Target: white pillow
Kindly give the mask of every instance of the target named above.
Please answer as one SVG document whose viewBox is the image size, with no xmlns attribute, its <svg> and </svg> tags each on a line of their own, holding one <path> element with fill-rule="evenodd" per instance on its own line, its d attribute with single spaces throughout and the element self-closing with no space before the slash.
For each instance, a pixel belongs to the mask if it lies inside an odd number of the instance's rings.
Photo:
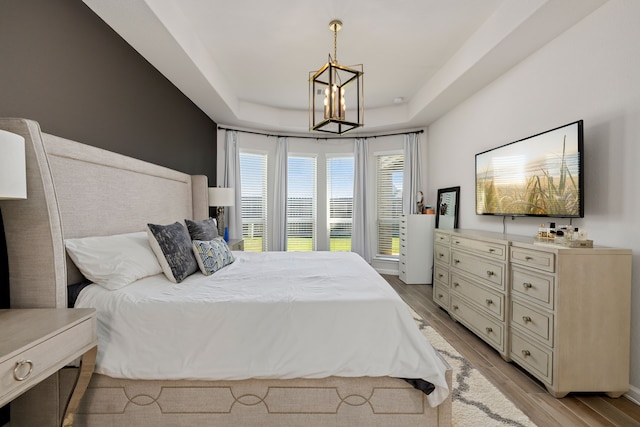
<svg viewBox="0 0 640 427">
<path fill-rule="evenodd" d="M 138 232 L 118 235 L 89 237 L 65 240 L 66 249 L 70 257 L 84 276 L 93 282 L 100 285 L 109 290 L 119 289 L 141 278 L 162 273 L 162 269 L 155 255 L 150 246 L 146 232 Z"/>
</svg>

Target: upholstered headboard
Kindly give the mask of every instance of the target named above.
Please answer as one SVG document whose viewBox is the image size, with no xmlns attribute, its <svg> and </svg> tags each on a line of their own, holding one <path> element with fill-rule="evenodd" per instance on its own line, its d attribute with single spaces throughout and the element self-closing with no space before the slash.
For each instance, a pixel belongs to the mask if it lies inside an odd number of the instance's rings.
<svg viewBox="0 0 640 427">
<path fill-rule="evenodd" d="M 146 230 L 146 223 L 168 224 L 185 218 L 198 220 L 208 217 L 208 182 L 206 176 L 193 176 L 146 162 L 41 132 L 38 122 L 22 119 L 0 119 L 0 128 L 25 137 L 27 173 L 27 200 L 0 201 L 6 237 L 9 262 L 11 308 L 48 307 L 67 307 L 67 285 L 81 280 L 82 276 L 67 256 L 64 247 L 64 239 L 89 236 L 100 236 Z"/>
</svg>

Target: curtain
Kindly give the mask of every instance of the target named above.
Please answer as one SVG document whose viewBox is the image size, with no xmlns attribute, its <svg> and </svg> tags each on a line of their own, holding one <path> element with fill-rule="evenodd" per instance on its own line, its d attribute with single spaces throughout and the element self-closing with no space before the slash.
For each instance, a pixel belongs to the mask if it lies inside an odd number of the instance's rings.
<svg viewBox="0 0 640 427">
<path fill-rule="evenodd" d="M 404 162 L 403 185 L 403 215 L 413 214 L 417 212 L 418 191 L 423 191 L 421 181 L 421 167 L 420 142 L 418 133 L 404 134 Z"/>
<path fill-rule="evenodd" d="M 287 188 L 288 184 L 287 180 L 288 168 L 288 141 L 286 137 L 278 137 L 276 149 L 275 169 L 274 205 L 273 228 L 272 250 L 277 251 L 287 251 Z"/>
<path fill-rule="evenodd" d="M 240 157 L 239 148 L 237 142 L 237 131 L 227 130 L 225 136 L 226 136 L 225 145 L 225 163 L 224 188 L 234 188 L 234 198 L 235 196 L 234 206 L 226 208 L 225 224 L 227 225 L 229 232 L 229 238 L 237 239 L 242 238 L 242 217 L 241 194 Z"/>
<path fill-rule="evenodd" d="M 371 262 L 370 247 L 370 234 L 368 231 L 368 223 L 367 188 L 367 158 L 368 156 L 366 143 L 364 138 L 356 138 L 354 144 L 354 180 L 352 226 L 352 252 L 358 253 L 369 263 Z"/>
</svg>

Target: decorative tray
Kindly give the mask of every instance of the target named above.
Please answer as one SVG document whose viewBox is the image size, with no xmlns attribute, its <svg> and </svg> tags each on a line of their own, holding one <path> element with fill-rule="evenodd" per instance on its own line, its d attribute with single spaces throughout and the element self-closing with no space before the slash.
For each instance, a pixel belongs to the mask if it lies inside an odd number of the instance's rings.
<svg viewBox="0 0 640 427">
<path fill-rule="evenodd" d="M 534 239 L 534 243 L 543 244 L 573 248 L 593 248 L 593 240 L 575 240 L 565 241 L 564 239 L 560 240 L 556 239 L 542 238 L 536 236 Z"/>
</svg>

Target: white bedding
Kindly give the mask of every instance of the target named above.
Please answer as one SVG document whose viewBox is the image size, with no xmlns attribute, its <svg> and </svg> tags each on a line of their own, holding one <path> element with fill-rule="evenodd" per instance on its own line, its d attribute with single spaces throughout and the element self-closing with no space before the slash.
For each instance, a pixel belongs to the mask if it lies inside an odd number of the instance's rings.
<svg viewBox="0 0 640 427">
<path fill-rule="evenodd" d="M 161 274 L 142 279 L 116 291 L 109 291 L 97 285 L 90 285 L 82 291 L 76 302 L 75 307 L 96 307 L 98 314 L 98 352 L 96 372 L 117 378 L 237 380 L 252 378 L 302 378 L 380 376 L 425 379 L 437 387 L 428 397 L 429 405 L 436 406 L 449 394 L 444 374 L 446 368 L 415 324 L 406 305 L 386 281 L 357 254 L 324 252 L 272 252 L 264 253 L 234 252 L 236 262 L 207 277 L 197 273 L 178 284 L 170 282 Z"/>
</svg>

